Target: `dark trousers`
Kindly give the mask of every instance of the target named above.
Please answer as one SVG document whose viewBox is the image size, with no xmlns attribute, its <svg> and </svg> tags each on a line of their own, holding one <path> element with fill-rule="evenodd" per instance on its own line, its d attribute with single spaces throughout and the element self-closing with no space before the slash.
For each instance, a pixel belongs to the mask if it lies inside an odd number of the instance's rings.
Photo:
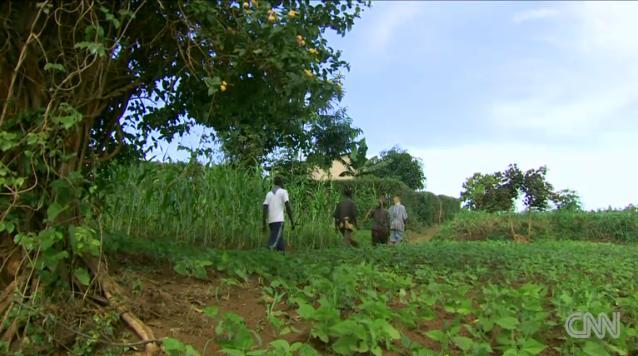
<svg viewBox="0 0 638 356">
<path fill-rule="evenodd" d="M 388 229 L 373 229 L 371 235 L 372 233 L 372 244 L 374 245 L 385 244 L 389 241 L 388 240 L 390 233 Z"/>
<path fill-rule="evenodd" d="M 359 246 L 358 242 L 354 239 L 353 234 L 353 230 L 345 229 L 341 228 L 340 231 L 342 235 L 350 246 L 357 247 Z"/>
<path fill-rule="evenodd" d="M 282 252 L 285 250 L 285 246 L 283 234 L 284 226 L 284 222 L 275 222 L 269 224 L 270 232 L 268 244 L 268 249 L 275 249 Z"/>
</svg>

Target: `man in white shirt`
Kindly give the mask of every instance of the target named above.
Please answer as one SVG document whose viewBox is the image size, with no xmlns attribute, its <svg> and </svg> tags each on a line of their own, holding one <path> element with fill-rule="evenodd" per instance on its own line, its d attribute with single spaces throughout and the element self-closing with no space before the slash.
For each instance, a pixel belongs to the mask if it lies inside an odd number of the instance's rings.
<svg viewBox="0 0 638 356">
<path fill-rule="evenodd" d="M 268 246 L 271 249 L 275 249 L 283 252 L 285 249 L 285 245 L 283 236 L 284 220 L 284 210 L 287 212 L 291 225 L 293 231 L 295 226 L 289 201 L 288 192 L 283 188 L 284 182 L 283 178 L 277 175 L 274 179 L 274 185 L 272 190 L 267 193 L 263 206 L 263 229 L 266 230 L 266 224 L 268 224 L 270 231 Z"/>
</svg>

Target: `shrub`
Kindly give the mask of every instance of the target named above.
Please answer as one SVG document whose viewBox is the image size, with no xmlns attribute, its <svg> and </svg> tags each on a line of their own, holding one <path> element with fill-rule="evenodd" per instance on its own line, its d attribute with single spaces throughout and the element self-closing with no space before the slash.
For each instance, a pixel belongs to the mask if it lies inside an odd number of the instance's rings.
<svg viewBox="0 0 638 356">
<path fill-rule="evenodd" d="M 513 232 L 533 239 L 574 240 L 626 242 L 635 242 L 638 238 L 638 213 L 630 210 L 622 211 L 605 211 L 589 212 L 557 210 L 548 212 L 518 213 L 493 213 L 464 211 L 453 220 L 445 224 L 436 238 L 464 240 L 511 240 Z"/>
</svg>

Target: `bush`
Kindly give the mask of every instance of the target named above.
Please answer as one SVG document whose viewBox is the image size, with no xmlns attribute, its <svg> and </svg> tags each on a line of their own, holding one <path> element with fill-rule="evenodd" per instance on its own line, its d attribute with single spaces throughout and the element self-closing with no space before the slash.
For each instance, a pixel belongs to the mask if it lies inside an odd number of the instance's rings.
<svg viewBox="0 0 638 356">
<path fill-rule="evenodd" d="M 341 189 L 345 186 L 353 186 L 355 194 L 355 200 L 360 208 L 362 216 L 369 209 L 374 208 L 377 204 L 378 197 L 385 196 L 389 198 L 386 204 L 391 204 L 390 196 L 395 195 L 401 197 L 402 204 L 406 206 L 411 227 L 416 229 L 441 223 L 450 219 L 460 210 L 460 201 L 455 198 L 442 195 L 436 195 L 430 192 L 416 192 L 399 180 L 388 178 L 359 178 L 349 181 L 337 181 L 333 183 L 337 189 Z"/>
<path fill-rule="evenodd" d="M 587 212 L 557 210 L 548 212 L 518 213 L 492 213 L 469 211 L 465 211 L 457 215 L 456 219 L 445 224 L 435 238 L 461 240 L 511 240 L 513 233 L 522 235 L 530 239 L 575 240 L 624 242 L 634 242 L 638 240 L 638 212 L 629 210 L 623 211 L 609 211 Z"/>
</svg>

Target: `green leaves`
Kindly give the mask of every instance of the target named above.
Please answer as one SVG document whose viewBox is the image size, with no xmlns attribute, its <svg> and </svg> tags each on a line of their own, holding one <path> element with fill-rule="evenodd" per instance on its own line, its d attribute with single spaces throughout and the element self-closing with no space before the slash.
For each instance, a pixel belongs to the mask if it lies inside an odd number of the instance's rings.
<svg viewBox="0 0 638 356">
<path fill-rule="evenodd" d="M 452 337 L 452 340 L 456 346 L 460 349 L 465 352 L 467 352 L 473 348 L 474 344 L 474 342 L 469 338 L 462 336 L 454 336 L 456 337 Z"/>
<path fill-rule="evenodd" d="M 7 221 L 1 221 L 0 224 L 0 233 L 5 232 L 9 233 L 9 234 L 13 233 L 15 229 L 15 225 L 13 222 Z"/>
<path fill-rule="evenodd" d="M 204 83 L 208 89 L 208 94 L 209 96 L 214 94 L 220 90 L 220 88 L 222 81 L 220 77 L 205 77 L 204 79 Z"/>
<path fill-rule="evenodd" d="M 253 335 L 257 337 L 259 336 L 248 329 L 242 317 L 233 313 L 228 312 L 223 314 L 221 319 L 215 328 L 215 333 L 218 337 L 218 344 L 227 350 L 248 351 L 254 344 Z"/>
<path fill-rule="evenodd" d="M 558 192 L 554 192 L 553 187 L 546 179 L 547 167 L 543 166 L 536 169 L 530 169 L 524 172 L 520 170 L 516 164 L 510 164 L 506 170 L 489 174 L 476 173 L 467 179 L 463 186 L 464 190 L 461 194 L 461 198 L 467 208 L 474 210 L 482 210 L 490 212 L 511 211 L 514 207 L 514 202 L 522 193 L 525 206 L 530 210 L 543 211 L 550 207 L 548 202 L 552 201 L 559 207 L 563 206 L 570 209 L 579 210 L 579 199 L 575 192 L 570 190 L 565 190 Z"/>
<path fill-rule="evenodd" d="M 605 348 L 600 342 L 590 341 L 586 341 L 584 347 L 583 346 L 582 351 L 585 355 L 592 356 L 606 356 L 610 355 Z"/>
<path fill-rule="evenodd" d="M 524 352 L 531 355 L 535 355 L 539 354 L 544 351 L 547 347 L 547 346 L 533 339 L 528 339 L 530 340 L 525 341 L 521 349 Z"/>
<path fill-rule="evenodd" d="M 121 25 L 121 23 L 119 19 L 107 8 L 101 5 L 100 10 L 104 15 L 105 19 L 108 21 L 113 25 L 115 29 L 119 29 Z M 125 13 L 120 12 L 121 17 L 125 17 Z"/>
<path fill-rule="evenodd" d="M 219 313 L 219 308 L 214 306 L 209 306 L 205 308 L 204 307 L 203 314 L 212 319 L 216 318 Z"/>
<path fill-rule="evenodd" d="M 44 66 L 44 70 L 47 71 L 56 71 L 64 73 L 66 70 L 62 64 L 56 63 L 48 63 Z"/>
<path fill-rule="evenodd" d="M 96 42 L 81 41 L 75 44 L 74 48 L 87 50 L 90 54 L 95 55 L 99 57 L 104 57 L 106 54 L 106 49 L 102 43 Z"/>
<path fill-rule="evenodd" d="M 162 346 L 163 350 L 167 355 L 172 356 L 197 356 L 201 355 L 190 345 L 186 344 L 176 339 L 172 338 L 163 338 L 162 341 Z"/>
<path fill-rule="evenodd" d="M 0 151 L 4 152 L 9 150 L 17 146 L 20 137 L 17 133 L 13 132 L 8 132 L 4 130 L 0 131 Z"/>
<path fill-rule="evenodd" d="M 212 261 L 208 260 L 194 259 L 185 258 L 180 261 L 176 263 L 174 267 L 174 271 L 181 275 L 198 278 L 204 280 L 208 278 L 208 274 L 206 268 L 213 265 Z"/>
<path fill-rule="evenodd" d="M 101 243 L 99 238 L 96 233 L 96 231 L 91 228 L 84 226 L 72 226 L 69 228 L 70 240 L 73 252 L 78 255 L 90 255 L 96 257 L 100 256 L 101 248 Z"/>
<path fill-rule="evenodd" d="M 397 179 L 403 182 L 412 189 L 417 190 L 423 189 L 426 179 L 423 169 L 423 164 L 420 159 L 412 156 L 406 151 L 397 146 L 388 150 L 381 152 L 380 158 L 375 157 L 370 160 L 370 164 L 374 163 L 374 166 L 368 169 L 374 174 L 380 177 L 389 177 Z"/>
<path fill-rule="evenodd" d="M 90 281 L 90 276 L 86 268 L 79 267 L 74 270 L 74 276 L 82 285 L 87 286 L 89 285 Z"/>
<path fill-rule="evenodd" d="M 63 206 L 59 203 L 55 201 L 51 203 L 47 209 L 47 220 L 50 222 L 54 222 L 57 217 L 65 208 L 64 206 Z"/>
<path fill-rule="evenodd" d="M 510 317 L 504 317 L 495 321 L 497 325 L 501 326 L 503 329 L 510 330 L 515 330 L 519 324 L 519 322 L 516 318 Z"/>
<path fill-rule="evenodd" d="M 431 330 L 425 333 L 425 335 L 429 338 L 433 340 L 441 343 L 447 340 L 447 336 L 443 331 L 439 330 Z"/>
<path fill-rule="evenodd" d="M 69 129 L 74 126 L 81 121 L 83 117 L 81 113 L 70 104 L 63 101 L 59 106 L 55 114 L 51 116 L 51 120 L 55 123 L 61 125 L 65 129 Z"/>
</svg>

